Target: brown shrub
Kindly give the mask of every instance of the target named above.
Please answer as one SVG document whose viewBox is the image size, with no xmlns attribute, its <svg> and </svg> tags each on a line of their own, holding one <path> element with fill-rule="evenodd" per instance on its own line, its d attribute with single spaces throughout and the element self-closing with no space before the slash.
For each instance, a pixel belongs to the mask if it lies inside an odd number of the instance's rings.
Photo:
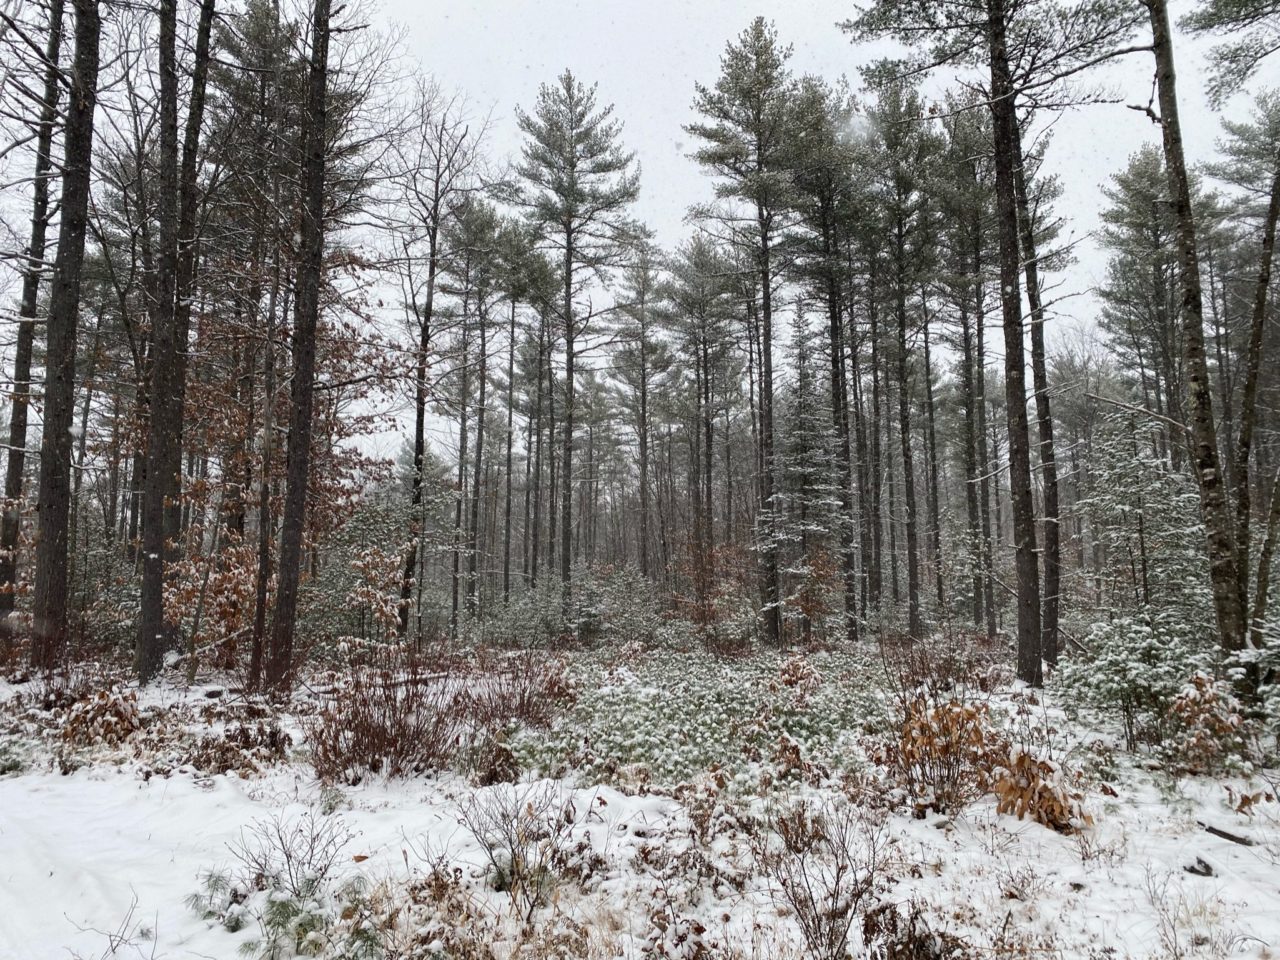
<svg viewBox="0 0 1280 960">
<path fill-rule="evenodd" d="M 1227 685 L 1202 672 L 1197 672 L 1174 699 L 1169 710 L 1175 722 L 1175 734 L 1167 746 L 1170 758 L 1180 770 L 1188 773 L 1207 774 L 1220 771 L 1228 757 L 1243 751 L 1245 724 L 1242 707 Z"/>
<path fill-rule="evenodd" d="M 115 687 L 109 689 L 100 689 L 87 698 L 78 700 L 72 704 L 59 735 L 63 743 L 71 747 L 117 746 L 142 727 L 142 717 L 138 707 L 136 693 L 132 691 L 123 692 Z"/>
<path fill-rule="evenodd" d="M 208 774 L 224 774 L 234 772 L 242 774 L 259 773 L 264 766 L 284 759 L 291 744 L 289 736 L 274 722 L 259 721 L 255 723 L 239 723 L 220 733 L 211 733 L 202 737 L 183 761 L 199 771 Z"/>
<path fill-rule="evenodd" d="M 519 771 L 503 736 L 512 724 L 549 727 L 560 707 L 574 696 L 561 660 L 536 659 L 533 654 L 463 667 L 456 659 L 434 657 L 428 662 L 407 649 L 391 647 L 369 656 L 365 665 L 353 667 L 346 680 L 336 684 L 330 702 L 303 723 L 319 778 L 355 784 L 369 773 L 391 776 L 407 776 L 443 769 L 456 761 L 483 784 L 514 780 Z"/>
<path fill-rule="evenodd" d="M 442 769 L 452 757 L 462 730 L 452 708 L 456 698 L 449 678 L 426 673 L 420 661 L 411 654 L 402 654 L 381 667 L 358 667 L 335 689 L 332 699 L 318 713 L 304 720 L 304 731 L 311 748 L 313 765 L 321 780 L 358 784 L 368 773 L 399 777 Z"/>
<path fill-rule="evenodd" d="M 953 699 L 939 703 L 924 694 L 918 694 L 906 702 L 897 737 L 888 745 L 884 759 L 910 797 L 920 818 L 929 809 L 948 814 L 955 813 L 985 793 L 989 784 L 990 754 L 998 739 L 990 727 L 986 707 Z"/>
<path fill-rule="evenodd" d="M 1020 819 L 1027 817 L 1060 833 L 1069 834 L 1092 822 L 1092 818 L 1082 809 L 1083 794 L 1067 785 L 1067 774 L 1052 760 L 1036 758 L 1026 751 L 1013 750 L 1005 766 L 996 767 L 991 778 L 991 788 L 997 799 L 998 813 L 1014 815 Z"/>
<path fill-rule="evenodd" d="M 910 901 L 901 908 L 895 903 L 882 904 L 864 913 L 862 922 L 864 944 L 872 955 L 883 960 L 967 960 L 975 956 L 966 943 L 953 934 L 932 929 L 918 902 Z"/>
</svg>

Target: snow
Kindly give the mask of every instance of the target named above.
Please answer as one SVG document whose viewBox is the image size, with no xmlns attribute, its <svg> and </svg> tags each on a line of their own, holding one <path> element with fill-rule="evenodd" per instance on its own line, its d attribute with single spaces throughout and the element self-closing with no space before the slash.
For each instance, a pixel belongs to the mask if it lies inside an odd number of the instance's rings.
<svg viewBox="0 0 1280 960">
<path fill-rule="evenodd" d="M 691 799 L 560 780 L 477 788 L 455 774 L 343 788 L 336 806 L 300 759 L 276 765 L 259 777 L 200 776 L 189 771 L 144 777 L 142 765 L 117 758 L 89 764 L 66 776 L 38 768 L 0 779 L 0 958 L 17 960 L 103 956 L 110 933 L 122 930 L 134 941 L 115 956 L 232 958 L 258 932 L 254 923 L 235 933 L 198 916 L 184 901 L 200 890 L 202 873 L 234 866 L 231 849 L 254 824 L 272 816 L 332 816 L 353 836 L 340 857 L 341 871 L 371 880 L 403 879 L 422 864 L 424 850 L 443 853 L 483 887 L 486 855 L 459 815 L 476 798 L 540 790 L 573 807 L 572 835 L 608 863 L 595 883 L 565 894 L 559 905 L 606 929 L 616 957 L 640 957 L 659 889 L 688 901 L 676 923 L 706 925 L 707 935 L 763 957 L 802 955 L 794 921 L 770 894 L 771 882 L 752 869 L 750 835 L 735 825 L 716 827 L 700 849 L 715 869 L 708 875 L 661 877 L 642 863 L 644 850 L 690 851 L 699 845 L 688 814 Z M 955 817 L 913 818 L 902 809 L 888 814 L 887 900 L 927 904 L 940 929 L 980 945 L 1014 935 L 1056 957 L 1169 957 L 1173 941 L 1185 957 L 1263 957 L 1280 945 L 1280 809 L 1264 800 L 1252 816 L 1235 812 L 1223 782 L 1202 778 L 1177 779 L 1118 757 L 1114 797 L 1091 791 L 1086 802 L 1095 824 L 1072 837 L 997 813 L 990 799 L 977 802 Z M 219 685 L 207 683 L 181 694 L 162 687 L 143 696 L 144 705 L 187 698 L 198 702 Z M 773 803 L 801 797 L 820 804 L 839 794 L 832 785 L 796 785 Z M 725 796 L 715 800 L 721 814 L 736 804 L 758 816 L 764 801 Z M 1201 823 L 1256 841 L 1251 847 L 1207 833 Z M 715 870 L 743 877 L 740 889 L 714 878 Z M 1199 861 L 1211 868 L 1210 877 L 1186 872 Z"/>
</svg>

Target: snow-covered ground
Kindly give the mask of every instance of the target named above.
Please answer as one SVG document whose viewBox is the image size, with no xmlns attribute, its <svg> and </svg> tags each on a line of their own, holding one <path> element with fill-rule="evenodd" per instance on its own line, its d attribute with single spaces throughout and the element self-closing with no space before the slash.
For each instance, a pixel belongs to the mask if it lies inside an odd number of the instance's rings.
<svg viewBox="0 0 1280 960">
<path fill-rule="evenodd" d="M 1084 804 L 1094 823 L 1070 835 L 996 812 L 993 798 L 980 798 L 957 815 L 916 817 L 894 798 L 826 772 L 785 782 L 769 776 L 768 797 L 750 787 L 760 769 L 688 777 L 679 787 L 656 782 L 637 787 L 629 773 L 600 784 L 578 774 L 481 787 L 454 773 L 333 788 L 320 785 L 300 752 L 256 775 L 208 775 L 108 752 L 65 775 L 31 754 L 20 771 L 0 778 L 0 956 L 16 960 L 79 957 L 232 957 L 263 934 L 248 900 L 243 928 L 230 932 L 222 910 L 195 910 L 188 900 L 206 888 L 208 874 L 236 877 L 263 824 L 323 824 L 341 844 L 327 882 L 333 890 L 347 877 L 363 876 L 366 890 L 405 890 L 444 861 L 461 868 L 459 883 L 479 922 L 488 922 L 495 958 L 511 956 L 525 913 L 532 927 L 561 923 L 593 957 L 806 957 L 794 907 L 779 892 L 779 873 L 761 868 L 763 823 L 799 799 L 816 809 L 850 809 L 854 843 L 878 844 L 875 887 L 860 907 L 896 902 L 904 916 L 915 910 L 951 957 L 1269 957 L 1280 951 L 1280 809 L 1263 797 L 1246 813 L 1233 809 L 1242 793 L 1261 789 L 1259 782 L 1174 778 L 1124 754 L 1110 760 L 1107 779 L 1091 779 Z M 534 810 L 558 824 L 548 893 L 527 915 L 516 891 L 495 889 L 493 865 L 475 823 L 496 811 Z M 614 686 L 597 685 L 597 697 L 628 690 L 651 697 L 650 679 L 617 672 Z M 853 956 L 868 956 L 857 917 L 849 943 Z"/>
</svg>

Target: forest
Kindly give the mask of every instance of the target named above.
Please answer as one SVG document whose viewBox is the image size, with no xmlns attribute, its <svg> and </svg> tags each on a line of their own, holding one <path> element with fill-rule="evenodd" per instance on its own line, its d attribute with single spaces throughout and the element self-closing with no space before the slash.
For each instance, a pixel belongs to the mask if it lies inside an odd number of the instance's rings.
<svg viewBox="0 0 1280 960">
<path fill-rule="evenodd" d="M 517 103 L 437 77 L 391 14 L 361 0 L 0 0 L 0 958 L 221 957 L 411 960 L 845 960 L 1267 958 L 1280 947 L 1280 572 L 1280 281 L 1273 273 L 1280 191 L 1280 5 L 1270 0 L 832 0 L 826 29 L 848 53 L 839 74 L 806 73 L 785 6 L 716 23 L 718 68 L 691 83 L 676 105 L 681 140 L 638 144 L 609 84 L 570 65 L 533 78 Z M 639 147 L 696 170 L 701 192 L 673 232 L 654 212 L 671 179 L 641 169 Z M 1058 129 L 1068 120 L 1100 141 L 1123 134 L 1141 145 L 1116 169 L 1070 170 Z M 590 35 L 556 2 L 547 15 L 574 46 L 627 41 Z M 519 3 L 472 0 L 498 32 Z M 675 4 L 662 28 L 694 31 Z"/>
</svg>

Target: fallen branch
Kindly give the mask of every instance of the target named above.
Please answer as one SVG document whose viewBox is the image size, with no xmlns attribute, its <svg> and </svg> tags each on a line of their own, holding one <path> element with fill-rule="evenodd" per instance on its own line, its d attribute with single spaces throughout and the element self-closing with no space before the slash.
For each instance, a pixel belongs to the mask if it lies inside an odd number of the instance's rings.
<svg viewBox="0 0 1280 960">
<path fill-rule="evenodd" d="M 1226 831 L 1208 824 L 1202 821 L 1196 821 L 1206 832 L 1231 842 L 1246 846 L 1255 846 L 1257 842 L 1249 838 Z"/>
</svg>

